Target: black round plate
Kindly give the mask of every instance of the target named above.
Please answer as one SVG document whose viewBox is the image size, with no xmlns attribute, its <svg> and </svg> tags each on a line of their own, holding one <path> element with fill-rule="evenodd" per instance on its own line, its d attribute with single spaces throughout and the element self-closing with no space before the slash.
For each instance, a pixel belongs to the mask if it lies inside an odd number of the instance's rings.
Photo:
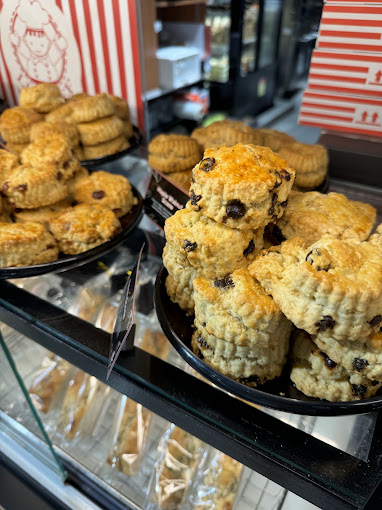
<svg viewBox="0 0 382 510">
<path fill-rule="evenodd" d="M 193 318 L 186 315 L 176 304 L 172 303 L 166 292 L 165 281 L 168 273 L 163 265 L 157 276 L 155 287 L 155 305 L 158 318 L 164 332 L 173 346 L 186 362 L 200 374 L 217 386 L 235 396 L 253 403 L 281 411 L 305 415 L 330 416 L 369 413 L 382 407 L 382 396 L 362 400 L 334 403 L 306 396 L 294 387 L 289 377 L 289 368 L 285 367 L 283 374 L 277 380 L 269 382 L 257 388 L 252 388 L 229 378 L 207 364 L 194 354 L 191 347 L 191 339 L 193 331 Z"/>
<path fill-rule="evenodd" d="M 143 199 L 139 192 L 132 186 L 134 196 L 138 199 L 138 203 L 124 216 L 119 219 L 123 230 L 118 234 L 114 236 L 108 241 L 92 249 L 77 255 L 67 255 L 61 254 L 56 261 L 52 262 L 35 265 L 18 267 L 0 268 L 0 279 L 21 278 L 35 276 L 53 272 L 58 272 L 74 268 L 92 261 L 107 253 L 121 243 L 135 230 L 143 215 Z"/>
<path fill-rule="evenodd" d="M 118 159 L 130 153 L 139 146 L 142 142 L 143 138 L 142 134 L 137 127 L 133 126 L 133 136 L 129 140 L 130 146 L 123 150 L 110 155 L 105 156 L 98 158 L 86 160 L 81 160 L 81 165 L 89 169 Z"/>
</svg>

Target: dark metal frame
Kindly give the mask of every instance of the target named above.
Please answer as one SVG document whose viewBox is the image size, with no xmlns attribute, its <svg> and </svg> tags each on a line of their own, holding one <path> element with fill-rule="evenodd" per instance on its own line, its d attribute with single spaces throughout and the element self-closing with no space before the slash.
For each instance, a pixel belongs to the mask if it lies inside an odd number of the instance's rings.
<svg viewBox="0 0 382 510">
<path fill-rule="evenodd" d="M 270 479 L 317 505 L 323 508 L 350 509 L 375 508 L 375 498 L 380 498 L 382 473 L 380 454 L 382 450 L 382 418 L 379 414 L 368 462 L 363 462 L 232 397 L 210 386 L 177 368 L 137 348 L 131 353 L 121 355 L 108 381 L 105 380 L 110 336 L 108 334 L 3 280 L 0 285 L 0 319 L 40 344 L 161 416 L 167 419 Z M 353 498 L 355 492 L 359 497 Z"/>
</svg>

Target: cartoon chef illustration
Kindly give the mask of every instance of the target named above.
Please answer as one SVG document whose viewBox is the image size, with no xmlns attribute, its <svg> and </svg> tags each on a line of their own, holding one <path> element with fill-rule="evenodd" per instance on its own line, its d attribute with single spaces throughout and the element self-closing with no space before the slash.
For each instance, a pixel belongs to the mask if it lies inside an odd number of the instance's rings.
<svg viewBox="0 0 382 510">
<path fill-rule="evenodd" d="M 19 0 L 19 4 L 16 10 L 11 26 L 10 41 L 15 51 L 15 55 L 27 77 L 36 83 L 44 82 L 57 83 L 63 75 L 67 59 L 66 52 L 68 45 L 66 40 L 57 29 L 57 25 L 53 22 L 47 11 L 43 8 L 38 0 Z"/>
</svg>

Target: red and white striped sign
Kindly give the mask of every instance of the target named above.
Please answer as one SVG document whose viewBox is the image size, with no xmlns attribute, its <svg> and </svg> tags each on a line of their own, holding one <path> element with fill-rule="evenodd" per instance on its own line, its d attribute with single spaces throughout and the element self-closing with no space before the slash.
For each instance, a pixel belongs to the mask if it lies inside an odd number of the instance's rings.
<svg viewBox="0 0 382 510">
<path fill-rule="evenodd" d="M 299 116 L 299 124 L 318 127 L 348 133 L 356 133 L 365 135 L 382 137 L 382 99 L 361 98 L 349 95 L 339 95 L 315 92 L 308 89 L 304 93 Z"/>
<path fill-rule="evenodd" d="M 314 50 L 311 60 L 308 87 L 312 91 L 318 91 L 334 93 L 344 93 L 370 97 L 382 97 L 382 54 L 350 53 L 318 50 Z"/>
<path fill-rule="evenodd" d="M 132 121 L 143 129 L 143 113 L 138 35 L 135 0 L 0 0 L 0 94 L 11 106 L 17 103 L 21 87 L 28 86 L 43 82 L 57 83 L 65 98 L 82 91 L 92 94 L 106 92 L 122 97 L 128 101 L 132 116 Z"/>
<path fill-rule="evenodd" d="M 339 50 L 371 52 L 382 53 L 382 5 L 345 5 L 325 4 L 322 15 L 318 39 L 317 42 L 317 48 L 325 50 Z"/>
</svg>

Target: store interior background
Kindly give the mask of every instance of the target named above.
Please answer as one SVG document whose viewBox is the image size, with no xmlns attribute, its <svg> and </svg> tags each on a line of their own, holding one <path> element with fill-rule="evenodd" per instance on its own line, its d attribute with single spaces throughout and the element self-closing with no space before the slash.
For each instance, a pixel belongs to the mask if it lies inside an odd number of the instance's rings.
<svg viewBox="0 0 382 510">
<path fill-rule="evenodd" d="M 317 36 L 323 4 L 323 0 L 259 0 L 255 1 L 239 0 L 192 0 L 166 1 L 143 0 L 140 4 L 141 38 L 142 52 L 142 83 L 146 136 L 148 140 L 162 132 L 174 132 L 188 134 L 197 126 L 225 117 L 242 120 L 253 127 L 268 127 L 287 132 L 303 143 L 316 143 L 319 137 L 319 129 L 298 126 L 297 121 L 299 107 L 308 76 L 310 60 Z"/>
</svg>

